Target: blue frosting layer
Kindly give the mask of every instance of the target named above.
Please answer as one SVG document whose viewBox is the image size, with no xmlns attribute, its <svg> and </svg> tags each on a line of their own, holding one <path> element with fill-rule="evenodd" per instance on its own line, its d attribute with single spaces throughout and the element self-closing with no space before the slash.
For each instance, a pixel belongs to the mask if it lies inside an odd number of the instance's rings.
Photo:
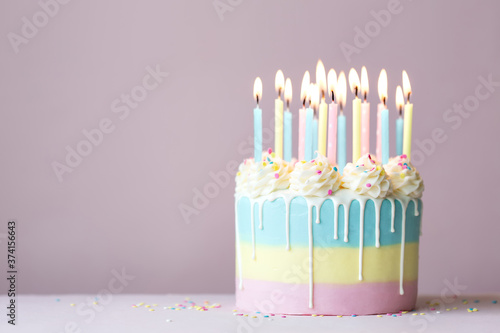
<svg viewBox="0 0 500 333">
<path fill-rule="evenodd" d="M 334 240 L 334 207 L 331 200 L 325 200 L 320 209 L 320 224 L 315 223 L 317 213 L 313 207 L 313 238 L 315 247 L 359 247 L 360 231 L 360 203 L 356 200 L 352 201 L 350 208 L 348 238 L 348 242 L 344 242 L 344 206 L 339 206 L 338 227 L 338 239 Z M 272 202 L 266 201 L 263 207 L 263 230 L 259 229 L 259 209 L 258 204 L 254 204 L 254 213 L 255 235 L 256 244 L 286 246 L 286 237 L 285 202 L 281 197 Z M 302 197 L 296 197 L 290 202 L 290 246 L 308 246 L 308 216 L 306 199 Z M 385 199 L 381 205 L 380 224 L 380 246 L 401 244 L 402 220 L 402 206 L 396 199 L 395 204 L 395 232 L 391 233 L 391 202 Z M 252 242 L 252 233 L 250 221 L 250 200 L 243 196 L 238 203 L 238 226 L 241 242 Z M 414 216 L 414 202 L 410 201 L 407 208 L 405 237 L 407 243 L 419 241 L 421 214 Z M 364 236 L 364 246 L 375 246 L 375 206 L 372 200 L 367 200 L 365 207 Z M 419 204 L 419 211 L 421 211 L 421 200 L 416 200 Z"/>
</svg>

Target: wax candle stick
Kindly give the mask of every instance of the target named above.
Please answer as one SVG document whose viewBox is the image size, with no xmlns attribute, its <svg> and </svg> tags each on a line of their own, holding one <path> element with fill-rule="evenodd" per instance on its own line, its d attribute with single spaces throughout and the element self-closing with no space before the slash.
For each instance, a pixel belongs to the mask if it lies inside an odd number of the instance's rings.
<svg viewBox="0 0 500 333">
<path fill-rule="evenodd" d="M 361 103 L 361 155 L 370 154 L 370 105 L 367 101 L 367 96 L 369 89 L 368 79 L 366 67 L 364 65 L 361 72 L 361 94 L 363 98 L 363 103 Z"/>
<path fill-rule="evenodd" d="M 284 161 L 290 162 L 292 158 L 292 115 L 289 109 L 292 97 L 292 86 L 290 78 L 286 79 L 284 94 L 285 96 L 286 107 L 287 109 L 284 113 Z"/>
<path fill-rule="evenodd" d="M 328 111 L 328 107 L 325 101 L 326 93 L 327 89 L 326 82 L 326 75 L 324 66 L 320 59 L 318 61 L 316 71 L 316 79 L 318 86 L 319 92 L 321 97 L 321 101 L 319 105 L 318 116 L 318 150 L 321 155 L 326 156 L 327 152 L 327 133 Z"/>
<path fill-rule="evenodd" d="M 403 154 L 407 155 L 408 159 L 411 159 L 411 153 L 412 131 L 413 105 L 410 102 L 410 97 L 412 92 L 409 79 L 406 71 L 403 71 L 403 86 L 404 94 L 407 99 L 404 109 L 404 122 L 403 145 Z"/>
<path fill-rule="evenodd" d="M 338 169 L 341 174 L 343 173 L 343 170 L 347 162 L 346 155 L 346 119 L 343 113 L 343 109 L 345 105 L 346 101 L 346 89 L 347 91 L 346 82 L 346 78 L 344 72 L 339 73 L 339 78 L 337 86 L 337 93 L 339 104 L 340 113 L 338 117 L 338 146 L 337 150 L 338 158 L 337 157 L 338 165 Z"/>
<path fill-rule="evenodd" d="M 313 138 L 314 128 L 314 110 L 312 106 L 312 100 L 311 100 L 313 93 L 314 88 L 314 84 L 310 84 L 308 88 L 307 98 L 309 101 L 309 106 L 306 110 L 306 133 L 305 138 L 306 136 L 305 145 L 305 161 L 309 161 L 313 159 L 314 148 L 313 144 L 314 136 Z"/>
<path fill-rule="evenodd" d="M 389 159 L 389 142 L 390 144 L 389 137 L 389 111 L 390 110 L 386 109 L 381 111 L 381 121 L 382 143 L 382 164 L 384 165 L 388 163 Z"/>
<path fill-rule="evenodd" d="M 360 86 L 359 77 L 357 73 L 354 68 L 351 68 L 349 75 L 349 83 L 352 91 L 355 96 L 352 102 L 353 127 L 352 140 L 352 162 L 355 163 L 360 158 L 361 154 L 361 100 L 357 97 L 360 90 Z"/>
<path fill-rule="evenodd" d="M 336 157 L 337 151 L 337 105 L 335 102 L 335 94 L 337 83 L 337 77 L 336 72 L 332 69 L 330 69 L 328 75 L 328 89 L 331 95 L 332 101 L 329 106 L 328 123 L 328 159 L 331 165 L 335 165 L 337 161 Z"/>
<path fill-rule="evenodd" d="M 318 150 L 318 128 L 319 124 L 318 119 L 317 117 L 314 117 L 313 122 L 313 158 L 315 158 Z M 319 87 L 317 84 L 313 84 L 312 87 L 311 105 L 315 113 L 316 114 L 318 110 L 319 102 Z"/>
<path fill-rule="evenodd" d="M 386 104 L 387 98 L 387 88 L 388 84 L 387 77 L 387 73 L 385 69 L 382 69 L 379 76 L 378 83 L 378 90 L 380 102 L 377 106 L 377 118 L 376 141 L 376 152 L 377 160 L 380 161 L 382 160 L 382 142 L 381 119 L 381 112 L 387 108 Z"/>
<path fill-rule="evenodd" d="M 253 94 L 257 104 L 256 108 L 254 110 L 254 158 L 255 162 L 262 161 L 262 111 L 259 106 L 259 102 L 262 97 L 262 82 L 260 78 L 261 77 L 257 77 L 254 83 L 254 89 Z"/>
<path fill-rule="evenodd" d="M 298 147 L 298 157 L 299 161 L 305 160 L 305 155 L 306 121 L 306 110 L 305 106 L 307 98 L 307 93 L 309 88 L 310 82 L 310 76 L 308 71 L 306 71 L 302 81 L 300 98 L 303 104 L 301 109 L 299 111 L 299 124 Z"/>
<path fill-rule="evenodd" d="M 398 85 L 396 92 L 396 104 L 398 112 L 398 117 L 396 120 L 396 154 L 398 155 L 402 155 L 403 153 L 403 133 L 404 123 L 402 115 L 404 102 L 403 92 L 400 85 L 399 87 Z"/>
<path fill-rule="evenodd" d="M 284 76 L 282 71 L 278 70 L 275 77 L 275 87 L 277 94 L 278 92 L 278 97 L 275 101 L 275 154 L 279 157 L 283 157 L 283 102 L 281 99 L 281 93 L 284 87 Z"/>
<path fill-rule="evenodd" d="M 377 126 L 380 126 L 380 130 L 378 130 L 377 135 L 377 159 L 383 163 L 381 164 L 387 164 L 389 159 L 390 153 L 389 128 L 389 113 L 388 109 L 386 105 L 387 97 L 387 75 L 385 69 L 382 69 L 379 77 L 378 84 L 378 90 L 380 101 L 377 108 Z"/>
</svg>

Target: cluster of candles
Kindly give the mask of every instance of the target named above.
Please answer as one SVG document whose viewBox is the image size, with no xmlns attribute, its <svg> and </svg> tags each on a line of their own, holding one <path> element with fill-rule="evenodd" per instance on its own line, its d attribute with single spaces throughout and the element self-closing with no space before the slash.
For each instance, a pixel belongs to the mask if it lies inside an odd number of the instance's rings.
<svg viewBox="0 0 500 333">
<path fill-rule="evenodd" d="M 300 98 L 303 106 L 299 110 L 298 159 L 309 161 L 313 159 L 316 151 L 327 157 L 331 165 L 337 165 L 341 173 L 346 163 L 346 119 L 344 115 L 344 110 L 346 103 L 347 86 L 346 77 L 343 71 L 338 76 L 334 70 L 330 69 L 327 76 L 323 62 L 319 60 L 316 69 L 316 83 L 311 83 L 309 71 L 305 72 L 302 82 Z M 370 141 L 370 104 L 366 101 L 369 89 L 367 71 L 364 66 L 361 71 L 361 81 L 355 69 L 351 68 L 349 72 L 349 84 L 354 97 L 352 104 L 352 161 L 356 162 L 362 155 L 369 153 Z M 275 101 L 275 154 L 286 161 L 290 162 L 292 158 L 292 115 L 290 111 L 290 107 L 292 96 L 292 85 L 289 77 L 285 81 L 283 72 L 278 69 L 275 80 L 275 87 L 278 97 Z M 396 155 L 406 154 L 410 159 L 411 153 L 411 146 L 413 106 L 410 102 L 411 88 L 407 73 L 403 70 L 403 90 L 399 85 L 396 90 L 396 104 L 399 115 L 396 120 Z M 387 107 L 387 72 L 382 68 L 378 82 L 378 90 L 380 101 L 377 107 L 377 130 L 376 155 L 378 160 L 385 164 L 389 161 L 389 111 Z M 253 94 L 258 106 L 254 110 L 254 161 L 262 161 L 262 110 L 259 106 L 262 96 L 262 81 L 258 76 L 255 81 Z M 283 92 L 287 108 L 284 112 L 281 96 Z M 331 96 L 331 103 L 327 105 L 325 96 Z M 406 96 L 406 105 L 404 100 Z"/>
</svg>

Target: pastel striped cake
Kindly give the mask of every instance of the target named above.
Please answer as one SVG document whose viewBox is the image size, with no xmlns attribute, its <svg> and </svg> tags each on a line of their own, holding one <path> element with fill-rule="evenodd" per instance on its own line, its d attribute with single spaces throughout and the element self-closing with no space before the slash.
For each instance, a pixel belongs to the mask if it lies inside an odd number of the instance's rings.
<svg viewBox="0 0 500 333">
<path fill-rule="evenodd" d="M 424 186 L 419 174 L 404 155 L 391 159 L 387 165 L 381 166 L 369 155 L 365 155 L 355 164 L 350 163 L 344 168 L 342 176 L 321 154 L 309 162 L 301 161 L 288 163 L 270 153 L 264 155 L 264 161 L 257 163 L 249 159 L 242 164 L 236 177 L 235 215 L 236 219 L 236 305 L 241 311 L 283 314 L 355 315 L 390 313 L 412 309 L 416 302 L 418 278 L 418 253 L 422 211 L 421 197 Z"/>
</svg>

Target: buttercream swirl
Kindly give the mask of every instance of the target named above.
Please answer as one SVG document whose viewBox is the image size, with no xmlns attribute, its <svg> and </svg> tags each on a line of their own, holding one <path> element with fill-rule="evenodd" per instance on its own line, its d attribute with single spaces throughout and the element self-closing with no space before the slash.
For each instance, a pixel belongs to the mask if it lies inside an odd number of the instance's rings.
<svg viewBox="0 0 500 333">
<path fill-rule="evenodd" d="M 250 181 L 249 183 L 249 178 L 252 168 L 252 167 L 255 163 L 253 158 L 248 158 L 250 159 L 245 159 L 243 163 L 241 163 L 238 169 L 238 171 L 235 178 L 236 185 L 235 192 L 238 193 L 247 192 L 249 187 Z"/>
<path fill-rule="evenodd" d="M 263 162 L 254 163 L 251 165 L 251 169 L 247 180 L 248 184 L 246 192 L 250 197 L 254 198 L 260 196 L 267 195 L 275 191 L 288 189 L 290 185 L 290 174 L 293 169 L 293 165 L 287 162 L 271 153 L 272 154 L 263 154 Z"/>
<path fill-rule="evenodd" d="M 423 181 L 417 169 L 412 165 L 406 155 L 404 154 L 390 159 L 388 163 L 384 167 L 389 177 L 394 194 L 408 196 L 414 198 L 421 198 L 424 187 Z"/>
<path fill-rule="evenodd" d="M 342 187 L 349 189 L 358 194 L 367 195 L 373 198 L 383 198 L 391 193 L 391 184 L 384 169 L 380 164 L 376 162 L 370 154 L 366 154 L 359 159 L 356 164 L 348 163 L 343 170 Z"/>
<path fill-rule="evenodd" d="M 318 154 L 314 160 L 308 162 L 304 161 L 298 161 L 295 165 L 294 169 L 291 174 L 290 183 L 290 189 L 299 194 L 305 196 L 309 196 L 324 197 L 331 194 L 339 189 L 341 182 L 340 175 L 337 171 L 336 167 L 331 165 L 325 156 Z"/>
</svg>

